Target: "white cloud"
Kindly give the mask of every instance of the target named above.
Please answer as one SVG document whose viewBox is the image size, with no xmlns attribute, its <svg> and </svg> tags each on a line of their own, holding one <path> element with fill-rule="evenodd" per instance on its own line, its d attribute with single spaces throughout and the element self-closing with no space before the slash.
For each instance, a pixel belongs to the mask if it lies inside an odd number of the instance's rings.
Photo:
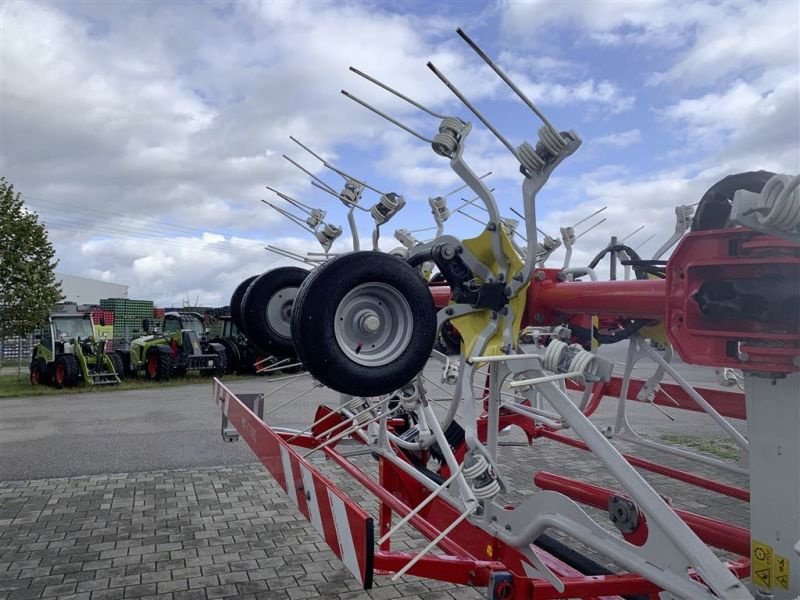
<svg viewBox="0 0 800 600">
<path fill-rule="evenodd" d="M 605 145 L 615 147 L 624 147 L 641 142 L 641 133 L 639 129 L 632 129 L 627 131 L 617 132 L 598 137 L 591 140 L 591 145 Z"/>
</svg>

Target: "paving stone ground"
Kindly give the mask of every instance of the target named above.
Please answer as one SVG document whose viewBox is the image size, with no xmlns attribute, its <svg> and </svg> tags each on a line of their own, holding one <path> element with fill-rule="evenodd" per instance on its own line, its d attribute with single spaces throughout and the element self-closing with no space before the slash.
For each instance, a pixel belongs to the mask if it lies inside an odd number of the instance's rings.
<svg viewBox="0 0 800 600">
<path fill-rule="evenodd" d="M 483 598 L 485 591 L 407 576 L 393 584 L 388 577 L 377 575 L 374 588 L 365 593 L 274 481 L 243 443 L 227 447 L 218 439 L 219 418 L 208 390 L 172 388 L 145 395 L 123 393 L 72 399 L 68 407 L 56 400 L 20 399 L 0 406 L 0 549 L 0 600 L 51 598 L 91 600 L 142 598 L 183 599 L 252 598 L 300 600 L 304 598 L 370 598 L 374 599 Z M 535 471 L 545 470 L 620 490 L 613 477 L 593 455 L 552 441 L 537 441 L 532 448 L 513 445 L 524 441 L 518 431 L 503 439 L 501 468 L 510 487 L 504 502 L 517 503 L 536 490 L 531 481 Z M 647 480 L 677 507 L 746 527 L 749 516 L 746 503 L 642 471 Z M 632 419 L 649 439 L 659 441 L 664 432 L 698 435 L 719 435 L 719 431 L 706 416 L 667 408 L 673 422 L 650 406 L 629 402 Z M 618 449 L 747 488 L 747 477 L 689 461 L 661 451 L 620 443 Z M 314 454 L 313 463 L 331 477 L 351 496 L 375 516 L 376 501 L 321 456 Z M 314 396 L 269 419 L 284 425 L 308 424 L 319 399 Z M 403 529 L 393 540 L 394 549 L 420 548 L 421 536 Z M 614 421 L 616 402 L 604 402 L 593 419 L 601 430 Z M 29 478 L 5 474 L 38 472 L 61 474 L 101 473 L 66 477 Z M 375 472 L 375 461 L 367 455 L 352 459 L 368 471 Z M 586 511 L 611 528 L 606 514 L 591 508 Z M 178 456 L 180 468 L 173 468 L 176 462 L 158 462 L 164 457 Z M 108 474 L 121 464 L 130 465 L 126 473 Z M 240 382 L 236 388 L 246 392 L 253 382 Z M 287 399 L 298 389 L 286 388 Z M 68 452 L 74 460 L 60 460 Z M 26 444 L 24 453 L 13 448 Z"/>
<path fill-rule="evenodd" d="M 6 482 L 0 483 L 0 600 L 47 598 L 102 600 L 155 597 L 178 600 L 228 598 L 300 599 L 305 598 L 481 598 L 483 591 L 409 577 L 394 585 L 385 577 L 376 577 L 376 587 L 365 593 L 306 521 L 300 517 L 283 492 L 259 464 L 235 466 Z M 539 448 L 508 447 L 508 465 L 515 465 L 512 496 L 520 498 L 534 490 L 527 482 L 534 468 L 550 470 L 614 487 L 613 480 L 590 455 L 547 441 Z M 677 506 L 745 525 L 748 512 L 744 503 L 684 485 L 660 476 L 648 476 L 662 493 L 670 495 Z M 342 486 L 368 507 L 373 506 L 363 489 L 343 480 Z M 402 534 L 394 547 L 417 547 L 418 536 Z M 744 477 L 729 475 L 725 479 L 742 486 Z M 316 464 L 332 472 L 323 459 Z M 674 459 L 670 462 L 687 466 L 686 462 Z"/>
</svg>

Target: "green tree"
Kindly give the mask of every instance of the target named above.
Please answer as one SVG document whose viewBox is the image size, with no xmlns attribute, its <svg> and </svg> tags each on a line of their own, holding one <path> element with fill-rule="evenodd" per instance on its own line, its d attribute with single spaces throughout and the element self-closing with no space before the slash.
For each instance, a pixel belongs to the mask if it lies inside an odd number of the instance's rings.
<svg viewBox="0 0 800 600">
<path fill-rule="evenodd" d="M 55 251 L 49 240 L 45 226 L 39 222 L 38 214 L 26 208 L 18 193 L 15 194 L 13 186 L 0 176 L 0 337 L 29 334 L 33 329 L 45 322 L 52 306 L 63 298 L 60 285 L 55 277 L 54 270 L 58 262 L 55 258 Z"/>
</svg>

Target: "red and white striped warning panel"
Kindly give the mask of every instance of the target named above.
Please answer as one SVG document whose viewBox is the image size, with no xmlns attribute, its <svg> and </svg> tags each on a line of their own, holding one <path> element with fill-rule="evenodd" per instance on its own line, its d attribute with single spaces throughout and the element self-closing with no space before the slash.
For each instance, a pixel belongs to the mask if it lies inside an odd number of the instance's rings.
<svg viewBox="0 0 800 600">
<path fill-rule="evenodd" d="M 304 459 L 251 411 L 222 383 L 214 379 L 214 399 L 231 424 L 236 429 L 307 520 L 309 520 L 331 549 L 367 590 L 372 587 L 374 543 L 373 519 L 312 465 Z"/>
</svg>

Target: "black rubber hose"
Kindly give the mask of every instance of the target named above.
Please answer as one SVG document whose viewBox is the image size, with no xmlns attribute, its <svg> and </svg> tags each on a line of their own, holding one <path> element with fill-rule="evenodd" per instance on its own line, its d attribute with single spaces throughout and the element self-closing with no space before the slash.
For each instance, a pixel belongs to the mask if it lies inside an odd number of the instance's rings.
<svg viewBox="0 0 800 600">
<path fill-rule="evenodd" d="M 614 575 L 615 573 L 587 556 L 579 552 L 553 537 L 547 534 L 541 534 L 534 543 L 538 547 L 559 559 L 566 564 L 586 575 L 592 576 L 599 575 Z M 649 600 L 649 595 L 623 595 L 621 597 L 627 600 Z"/>
<path fill-rule="evenodd" d="M 731 204 L 736 190 L 743 189 L 756 193 L 760 193 L 767 182 L 775 173 L 763 171 L 744 172 L 727 176 L 710 187 L 704 194 L 699 203 L 692 222 L 691 231 L 700 231 L 724 228 L 728 226 L 728 221 L 731 210 Z"/>
<path fill-rule="evenodd" d="M 607 247 L 597 254 L 589 264 L 589 268 L 594 269 L 605 256 L 610 253 L 623 251 L 628 254 L 632 261 L 640 261 L 641 259 L 637 252 L 627 245 L 621 244 Z M 639 270 L 634 265 L 634 271 L 636 278 L 642 280 L 648 278 L 647 273 Z"/>
</svg>

